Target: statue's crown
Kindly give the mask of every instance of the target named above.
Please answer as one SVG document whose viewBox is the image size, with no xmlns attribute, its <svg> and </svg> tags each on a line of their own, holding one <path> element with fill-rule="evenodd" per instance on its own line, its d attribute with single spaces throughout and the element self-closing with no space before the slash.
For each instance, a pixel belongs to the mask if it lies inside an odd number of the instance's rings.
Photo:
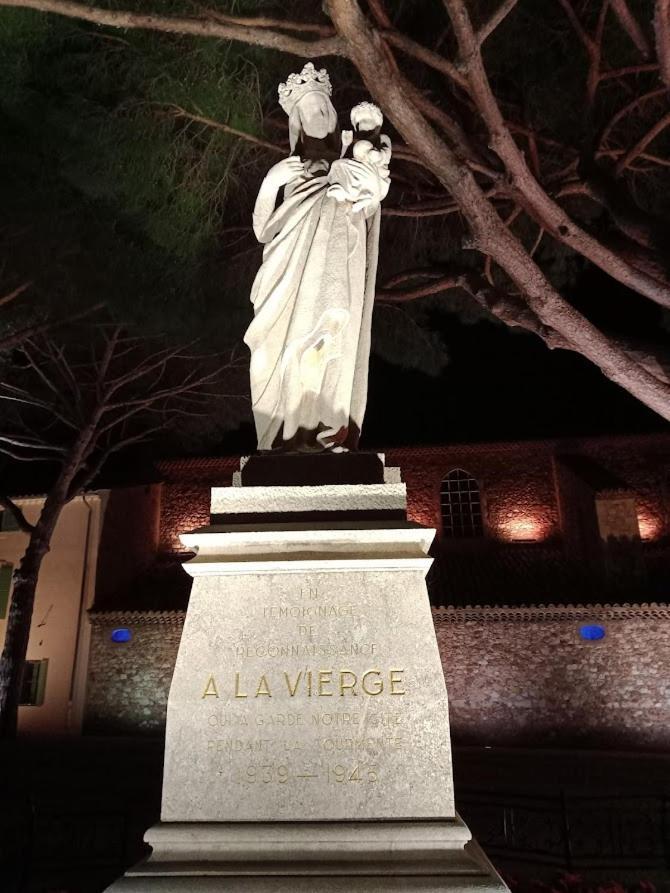
<svg viewBox="0 0 670 893">
<path fill-rule="evenodd" d="M 296 103 L 306 94 L 312 92 L 321 92 L 330 97 L 332 93 L 332 88 L 329 76 L 325 68 L 317 71 L 312 62 L 308 62 L 299 74 L 297 73 L 290 74 L 285 83 L 281 83 L 278 88 L 279 103 L 286 113 L 290 114 Z"/>
</svg>

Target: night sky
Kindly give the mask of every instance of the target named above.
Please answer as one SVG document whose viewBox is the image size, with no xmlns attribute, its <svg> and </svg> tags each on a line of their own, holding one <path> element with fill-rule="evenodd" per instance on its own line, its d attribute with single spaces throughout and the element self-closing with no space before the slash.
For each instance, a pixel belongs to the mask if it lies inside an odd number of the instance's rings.
<svg viewBox="0 0 670 893">
<path fill-rule="evenodd" d="M 378 446 L 431 444 L 462 441 L 507 440 L 588 434 L 630 433 L 668 429 L 668 425 L 627 393 L 610 382 L 589 362 L 575 354 L 564 351 L 550 351 L 534 335 L 510 335 L 501 327 L 486 323 L 466 327 L 454 319 L 446 335 L 451 362 L 439 377 L 434 378 L 398 368 L 372 357 L 369 399 L 364 434 L 364 444 Z"/>
</svg>

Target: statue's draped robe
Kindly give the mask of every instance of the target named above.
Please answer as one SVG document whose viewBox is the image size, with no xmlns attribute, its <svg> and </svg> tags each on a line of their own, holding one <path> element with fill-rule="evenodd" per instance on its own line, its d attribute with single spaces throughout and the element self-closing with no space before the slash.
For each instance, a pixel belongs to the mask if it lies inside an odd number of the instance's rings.
<svg viewBox="0 0 670 893">
<path fill-rule="evenodd" d="M 325 447 L 344 443 L 352 422 L 360 431 L 366 403 L 371 322 L 378 254 L 380 205 L 354 212 L 351 201 L 339 202 L 327 194 L 328 174 L 294 180 L 286 190 L 284 201 L 275 209 L 276 190 L 271 182 L 264 181 L 254 211 L 254 230 L 259 241 L 265 244 L 262 265 L 254 281 L 251 297 L 255 316 L 244 337 L 251 351 L 251 392 L 260 451 L 277 446 L 277 437 L 288 442 L 300 429 L 317 433 L 318 443 Z"/>
</svg>

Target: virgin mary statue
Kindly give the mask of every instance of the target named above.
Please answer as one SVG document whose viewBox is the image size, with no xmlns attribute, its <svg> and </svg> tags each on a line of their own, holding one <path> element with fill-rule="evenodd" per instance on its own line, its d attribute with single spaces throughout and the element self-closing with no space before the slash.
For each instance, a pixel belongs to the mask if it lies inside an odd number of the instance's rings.
<svg viewBox="0 0 670 893">
<path fill-rule="evenodd" d="M 251 290 L 254 318 L 244 337 L 251 352 L 251 392 L 259 450 L 345 450 L 357 446 L 366 403 L 371 322 L 378 254 L 380 203 L 388 191 L 388 139 L 378 152 L 381 112 L 369 102 L 352 109 L 353 131 L 340 135 L 328 74 L 308 63 L 299 74 L 292 74 L 279 88 L 279 103 L 289 117 L 290 156 L 272 167 L 261 185 L 253 215 L 254 232 L 264 247 L 263 260 Z"/>
</svg>

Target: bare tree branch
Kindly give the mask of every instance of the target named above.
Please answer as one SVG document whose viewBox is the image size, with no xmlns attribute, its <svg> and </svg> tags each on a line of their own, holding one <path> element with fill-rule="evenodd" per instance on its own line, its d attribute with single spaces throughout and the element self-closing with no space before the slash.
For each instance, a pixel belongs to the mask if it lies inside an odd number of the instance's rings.
<svg viewBox="0 0 670 893">
<path fill-rule="evenodd" d="M 619 23 L 645 60 L 651 56 L 651 48 L 646 36 L 639 23 L 633 14 L 628 4 L 627 0 L 610 0 L 610 6 Z"/>
<path fill-rule="evenodd" d="M 30 282 L 27 282 L 15 288 L 0 298 L 0 306 L 3 306 L 9 303 L 18 297 L 30 287 L 34 283 Z"/>
<path fill-rule="evenodd" d="M 65 318 L 46 320 L 0 336 L 0 351 L 8 351 L 20 346 L 29 340 L 37 336 L 41 335 L 58 326 L 67 324 L 78 320 L 94 313 L 101 309 L 105 304 L 99 303 L 92 306 Z"/>
<path fill-rule="evenodd" d="M 670 125 L 670 112 L 658 121 L 639 139 L 637 143 L 626 152 L 617 164 L 616 169 L 617 175 L 620 175 L 646 148 L 660 133 Z"/>
<path fill-rule="evenodd" d="M 648 162 L 650 167 L 660 166 L 661 167 L 670 167 L 670 159 L 644 152 L 642 152 L 636 157 L 640 160 Z M 606 156 L 614 158 L 617 158 L 625 154 L 626 150 L 622 149 L 603 149 L 598 152 L 598 156 Z M 630 168 L 632 169 L 633 165 L 631 162 Z"/>
<path fill-rule="evenodd" d="M 602 42 L 606 15 L 609 5 L 609 0 L 602 0 L 595 35 L 591 36 L 581 22 L 575 11 L 571 0 L 558 0 L 586 51 L 589 61 L 586 90 L 587 106 L 589 110 L 593 107 L 596 92 L 600 82 L 602 51 Z"/>
<path fill-rule="evenodd" d="M 583 25 L 576 13 L 572 4 L 571 0 L 558 0 L 575 32 L 590 56 L 597 52 L 597 47 L 595 41 L 591 36 Z"/>
<path fill-rule="evenodd" d="M 439 216 L 446 216 L 459 212 L 459 206 L 453 202 L 445 203 L 440 203 L 432 202 L 430 203 L 417 204 L 410 207 L 388 207 L 382 208 L 382 215 L 384 216 L 417 218 Z"/>
<path fill-rule="evenodd" d="M 392 28 L 392 21 L 385 7 L 384 0 L 368 0 L 368 7 L 376 22 L 383 28 Z"/>
<path fill-rule="evenodd" d="M 667 94 L 667 90 L 664 86 L 642 94 L 635 97 L 618 111 L 614 114 L 602 131 L 599 142 L 599 149 L 603 148 L 607 142 L 612 132 L 619 122 L 625 117 L 651 99 Z"/>
<path fill-rule="evenodd" d="M 29 455 L 18 452 L 0 443 L 0 454 L 4 455 L 18 462 L 48 462 L 52 463 L 56 461 L 53 456 L 33 454 Z"/>
<path fill-rule="evenodd" d="M 23 512 L 15 502 L 7 496 L 0 493 L 0 505 L 13 516 L 20 530 L 26 533 L 32 533 L 34 529 L 34 525 L 28 522 Z"/>
<path fill-rule="evenodd" d="M 40 451 L 51 454 L 61 455 L 66 451 L 63 446 L 49 444 L 36 438 L 24 437 L 13 437 L 4 435 L 0 435 L 0 449 L 2 449 L 2 444 L 5 444 L 29 451 L 28 458 L 31 458 L 30 450 Z M 54 459 L 53 455 L 48 458 Z"/>
<path fill-rule="evenodd" d="M 483 309 L 509 326 L 522 328 L 538 336 L 552 349 L 559 347 L 566 349 L 573 349 L 567 341 L 559 336 L 556 331 L 545 326 L 519 297 L 506 293 L 492 286 L 481 276 L 471 271 L 448 275 L 438 269 L 420 269 L 406 271 L 393 277 L 388 281 L 383 289 L 377 292 L 377 298 L 383 302 L 392 303 L 406 302 L 451 290 L 458 290 L 469 295 Z M 428 279 L 424 284 L 410 288 L 400 288 L 396 287 L 409 279 Z"/>
<path fill-rule="evenodd" d="M 47 413 L 59 422 L 68 427 L 76 429 L 77 424 L 70 419 L 57 408 L 46 400 L 39 399 L 28 391 L 5 381 L 0 389 L 0 400 L 24 406 L 34 407 Z"/>
<path fill-rule="evenodd" d="M 588 259 L 618 281 L 665 307 L 670 308 L 670 284 L 661 282 L 627 263 L 579 226 L 545 191 L 533 175 L 506 125 L 490 85 L 469 16 L 463 0 L 444 0 L 458 40 L 463 69 L 467 75 L 470 94 L 489 130 L 492 146 L 507 168 L 516 192 L 515 198 L 540 225 L 556 239 Z M 569 0 L 563 0 L 570 9 Z"/>
<path fill-rule="evenodd" d="M 68 491 L 68 499 L 71 499 L 85 491 L 97 478 L 112 455 L 125 449 L 134 444 L 150 439 L 153 435 L 165 430 L 166 425 L 162 424 L 148 428 L 135 435 L 124 438 L 112 443 L 98 453 L 94 462 L 83 465 L 73 478 Z"/>
<path fill-rule="evenodd" d="M 392 303 L 399 303 L 411 301 L 416 299 L 450 290 L 464 287 L 464 277 L 460 275 L 450 275 L 437 278 L 430 282 L 411 288 L 387 288 L 377 289 L 376 298 L 379 302 Z"/>
<path fill-rule="evenodd" d="M 109 402 L 118 390 L 131 383 L 135 383 L 154 372 L 164 372 L 171 359 L 185 359 L 185 352 L 192 347 L 193 343 L 172 348 L 157 350 L 149 356 L 136 363 L 132 364 L 131 368 L 123 374 L 109 379 L 105 388 L 105 397 Z M 141 350 L 143 346 L 141 340 L 136 340 L 128 349 L 128 354 Z M 154 387 L 160 380 L 161 375 L 153 383 Z M 121 352 L 117 349 L 116 353 L 117 359 Z"/>
<path fill-rule="evenodd" d="M 480 27 L 477 33 L 477 40 L 480 46 L 483 44 L 515 7 L 519 0 L 505 0 L 485 23 Z"/>
<path fill-rule="evenodd" d="M 229 125 L 202 115 L 191 113 L 177 105 L 170 105 L 166 107 L 171 108 L 173 116 L 186 119 L 190 121 L 206 125 L 210 127 L 233 135 L 258 146 L 283 155 L 288 155 L 288 148 L 268 141 L 233 127 Z"/>
<path fill-rule="evenodd" d="M 44 321 L 4 335 L 0 336 L 0 351 L 7 351 L 12 350 L 31 338 L 46 332 L 52 327 L 53 323 L 48 321 Z"/>
<path fill-rule="evenodd" d="M 228 15 L 216 10 L 197 4 L 204 16 L 218 22 L 255 28 L 266 28 L 302 32 L 309 32 L 318 34 L 323 37 L 332 37 L 335 33 L 331 26 L 312 23 L 279 19 L 265 16 L 251 17 L 243 17 Z"/>
<path fill-rule="evenodd" d="M 399 49 L 406 54 L 420 61 L 443 74 L 460 87 L 464 87 L 465 83 L 461 74 L 454 65 L 438 53 L 423 46 L 406 35 L 396 30 L 383 30 L 382 35 L 385 41 Z"/>
<path fill-rule="evenodd" d="M 666 87 L 670 89 L 670 0 L 656 0 L 654 15 L 654 26 L 656 53 L 660 68 L 660 72 L 661 78 Z"/>
<path fill-rule="evenodd" d="M 306 58 L 331 55 L 346 55 L 344 44 L 338 37 L 330 37 L 308 40 L 293 37 L 268 28 L 214 21 L 213 19 L 195 18 L 136 13 L 128 10 L 109 10 L 69 0 L 0 0 L 0 6 L 28 8 L 86 21 L 99 25 L 128 29 L 144 29 L 175 34 L 184 34 L 230 40 L 277 50 Z"/>
<path fill-rule="evenodd" d="M 658 63 L 644 63 L 644 64 L 624 66 L 619 68 L 606 70 L 601 73 L 600 80 L 603 81 L 620 78 L 625 76 L 656 72 L 660 69 Z"/>
</svg>

